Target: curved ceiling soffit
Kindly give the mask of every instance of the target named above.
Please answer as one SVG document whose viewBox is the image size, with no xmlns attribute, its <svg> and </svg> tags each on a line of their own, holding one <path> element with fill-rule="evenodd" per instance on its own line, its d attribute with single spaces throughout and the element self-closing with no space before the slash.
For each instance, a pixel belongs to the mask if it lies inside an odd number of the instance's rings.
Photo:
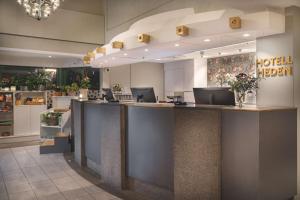
<svg viewBox="0 0 300 200">
<path fill-rule="evenodd" d="M 193 43 L 196 39 L 200 39 L 207 36 L 216 36 L 224 34 L 233 35 L 242 31 L 253 31 L 262 30 L 262 35 L 274 34 L 284 32 L 284 16 L 280 14 L 268 11 L 246 14 L 239 10 L 232 9 L 212 11 L 201 13 L 195 13 L 191 7 L 187 9 L 183 9 L 162 13 L 145 18 L 138 21 L 131 26 L 128 31 L 126 31 L 116 36 L 107 44 L 103 46 L 106 50 L 106 55 L 102 54 L 96 54 L 96 59 L 91 62 L 93 66 L 98 66 L 100 61 L 102 62 L 104 58 L 111 56 L 122 51 L 133 51 L 140 48 L 146 48 L 157 47 L 166 43 L 179 41 L 182 42 L 189 42 Z M 243 21 L 243 25 L 242 29 L 234 30 L 229 27 L 229 17 L 240 16 Z M 183 25 L 187 26 L 191 29 L 189 37 L 181 37 L 177 35 L 175 30 L 178 25 Z M 148 44 L 142 43 L 137 41 L 137 35 L 142 33 L 149 34 L 151 37 L 151 42 Z M 112 48 L 112 43 L 115 41 L 120 41 L 124 43 L 124 49 L 116 49 Z M 277 26 L 271 23 L 271 17 L 276 17 L 272 20 L 277 22 Z M 100 59 L 99 63 L 94 61 L 99 59 Z"/>
</svg>

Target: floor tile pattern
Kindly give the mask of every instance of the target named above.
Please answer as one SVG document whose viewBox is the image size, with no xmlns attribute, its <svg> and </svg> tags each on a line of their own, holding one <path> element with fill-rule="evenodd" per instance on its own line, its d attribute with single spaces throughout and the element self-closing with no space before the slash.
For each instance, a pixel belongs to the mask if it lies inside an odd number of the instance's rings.
<svg viewBox="0 0 300 200">
<path fill-rule="evenodd" d="M 75 171 L 67 162 L 65 158 L 62 154 L 55 154 L 39 155 L 39 146 L 29 146 L 25 147 L 21 147 L 5 149 L 0 149 L 0 200 L 121 200 L 121 199 L 110 194 L 98 187 Z"/>
</svg>

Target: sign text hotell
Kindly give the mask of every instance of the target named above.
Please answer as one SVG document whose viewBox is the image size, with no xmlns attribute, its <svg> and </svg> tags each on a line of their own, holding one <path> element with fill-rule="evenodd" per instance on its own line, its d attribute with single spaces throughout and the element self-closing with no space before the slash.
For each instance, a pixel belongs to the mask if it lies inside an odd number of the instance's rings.
<svg viewBox="0 0 300 200">
<path fill-rule="evenodd" d="M 291 56 L 282 56 L 280 57 L 275 57 L 263 59 L 257 59 L 256 62 L 257 69 L 258 71 L 258 75 L 261 77 L 268 77 L 287 76 L 292 76 L 293 74 L 293 60 Z"/>
</svg>

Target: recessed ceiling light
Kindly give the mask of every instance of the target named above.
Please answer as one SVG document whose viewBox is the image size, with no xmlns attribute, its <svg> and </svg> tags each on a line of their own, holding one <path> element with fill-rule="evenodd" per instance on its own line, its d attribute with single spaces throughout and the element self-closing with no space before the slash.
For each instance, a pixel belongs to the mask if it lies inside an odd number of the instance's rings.
<svg viewBox="0 0 300 200">
<path fill-rule="evenodd" d="M 162 59 L 159 58 L 155 60 L 159 61 Z"/>
<path fill-rule="evenodd" d="M 146 52 L 148 52 L 150 50 L 146 48 L 146 49 L 143 50 Z"/>
<path fill-rule="evenodd" d="M 208 42 L 212 41 L 208 38 L 203 40 L 205 41 L 203 42 Z"/>
<path fill-rule="evenodd" d="M 249 33 L 245 33 L 244 35 L 243 33 L 243 37 L 249 37 L 251 35 Z"/>
<path fill-rule="evenodd" d="M 122 55 L 126 56 L 129 54 L 125 53 Z"/>
<path fill-rule="evenodd" d="M 179 47 L 181 45 L 177 43 L 174 44 L 175 47 Z"/>
<path fill-rule="evenodd" d="M 52 58 L 52 56 L 50 55 L 47 57 Z"/>
</svg>

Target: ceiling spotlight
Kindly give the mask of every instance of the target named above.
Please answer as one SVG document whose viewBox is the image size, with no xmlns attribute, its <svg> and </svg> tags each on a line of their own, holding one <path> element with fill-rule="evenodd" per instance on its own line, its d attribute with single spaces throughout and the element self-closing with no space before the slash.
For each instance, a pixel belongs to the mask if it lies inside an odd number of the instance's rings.
<svg viewBox="0 0 300 200">
<path fill-rule="evenodd" d="M 249 37 L 251 35 L 249 33 L 245 33 L 244 35 L 243 33 L 243 37 Z"/>
<path fill-rule="evenodd" d="M 146 52 L 148 52 L 150 50 L 146 48 L 146 49 L 143 50 Z"/>
<path fill-rule="evenodd" d="M 122 55 L 126 56 L 129 54 L 125 53 Z"/>
<path fill-rule="evenodd" d="M 155 60 L 159 61 L 162 59 L 159 58 Z"/>
<path fill-rule="evenodd" d="M 210 42 L 211 41 L 208 37 L 207 39 L 202 40 L 205 42 Z"/>
<path fill-rule="evenodd" d="M 179 47 L 181 45 L 177 43 L 174 44 L 175 47 Z"/>
<path fill-rule="evenodd" d="M 242 49 L 238 49 L 238 52 L 242 52 Z"/>
<path fill-rule="evenodd" d="M 50 55 L 47 57 L 52 58 L 52 56 Z"/>
</svg>

